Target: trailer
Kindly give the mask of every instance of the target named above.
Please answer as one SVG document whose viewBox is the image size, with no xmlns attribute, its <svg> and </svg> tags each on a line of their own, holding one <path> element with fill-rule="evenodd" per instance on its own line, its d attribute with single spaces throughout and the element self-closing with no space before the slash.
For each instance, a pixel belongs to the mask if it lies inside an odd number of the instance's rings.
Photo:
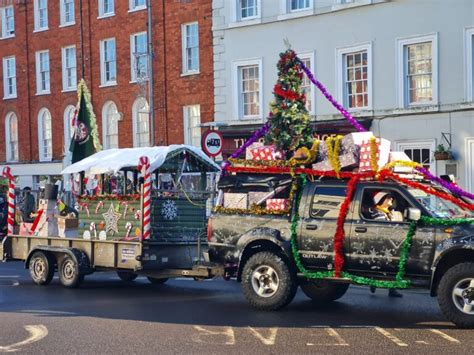
<svg viewBox="0 0 474 355">
<path fill-rule="evenodd" d="M 172 277 L 191 277 L 197 279 L 205 279 L 223 275 L 223 267 L 208 263 L 202 255 L 207 255 L 207 219 L 212 206 L 215 179 L 221 168 L 197 148 L 184 145 L 173 145 L 164 147 L 111 149 L 99 152 L 64 169 L 62 174 L 71 176 L 76 192 L 76 207 L 79 217 L 59 216 L 57 200 L 54 192 L 39 201 L 39 208 L 35 222 L 31 225 L 20 222 L 14 226 L 14 232 L 4 237 L 0 249 L 1 261 L 19 260 L 24 261 L 33 281 L 39 285 L 48 285 L 57 270 L 61 284 L 67 287 L 78 287 L 86 275 L 99 271 L 115 271 L 122 280 L 131 281 L 140 275 L 145 276 L 153 283 L 162 283 Z"/>
</svg>

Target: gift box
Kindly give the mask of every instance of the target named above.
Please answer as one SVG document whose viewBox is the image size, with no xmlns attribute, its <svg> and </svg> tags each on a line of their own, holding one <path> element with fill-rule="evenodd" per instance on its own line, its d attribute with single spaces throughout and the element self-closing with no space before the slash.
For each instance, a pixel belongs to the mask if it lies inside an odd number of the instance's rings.
<svg viewBox="0 0 474 355">
<path fill-rule="evenodd" d="M 58 228 L 61 229 L 65 230 L 68 229 L 72 229 L 77 228 L 79 224 L 77 218 L 68 218 L 60 216 L 57 217 Z"/>
<path fill-rule="evenodd" d="M 363 140 L 360 150 L 360 154 L 359 171 L 368 171 L 377 170 L 382 167 L 389 162 L 390 148 L 390 141 L 382 138 L 376 138 L 375 141 L 377 148 L 377 154 L 376 152 L 377 160 L 377 167 L 372 167 L 371 156 L 371 140 Z"/>
<path fill-rule="evenodd" d="M 252 150 L 253 149 L 261 147 L 264 145 L 262 142 L 254 142 L 246 148 L 246 155 L 245 159 L 247 160 L 251 160 L 253 159 Z"/>
<path fill-rule="evenodd" d="M 407 155 L 405 152 L 397 151 L 391 151 L 389 155 L 389 162 L 398 161 L 412 161 Z M 410 173 L 414 172 L 412 167 L 402 166 L 394 166 L 392 170 L 396 173 Z"/>
<path fill-rule="evenodd" d="M 249 155 L 250 159 L 248 160 L 254 160 L 258 161 L 265 160 L 276 160 L 283 159 L 284 155 L 281 151 L 277 150 L 276 146 L 271 145 L 269 146 L 264 146 L 249 148 Z"/>
<path fill-rule="evenodd" d="M 271 192 L 254 192 L 252 191 L 248 193 L 248 205 L 251 206 L 254 204 L 258 204 L 262 203 L 265 198 L 266 197 L 271 195 Z"/>
<path fill-rule="evenodd" d="M 339 153 L 339 160 L 341 169 L 349 169 L 357 167 L 359 164 L 359 155 L 360 149 L 359 145 L 355 144 L 355 139 L 359 141 L 358 135 L 353 133 L 346 135 L 341 139 Z M 318 152 L 315 164 L 312 165 L 313 169 L 323 171 L 330 171 L 334 169 L 330 162 L 329 157 L 327 146 L 328 141 L 323 141 L 325 142 L 321 142 Z"/>
<path fill-rule="evenodd" d="M 272 211 L 284 211 L 288 209 L 289 207 L 289 200 L 287 199 L 269 199 L 267 200 L 266 201 L 266 209 Z"/>
<path fill-rule="evenodd" d="M 245 193 L 224 193 L 224 200 L 223 207 L 226 208 L 247 209 L 248 209 L 248 195 Z"/>
</svg>

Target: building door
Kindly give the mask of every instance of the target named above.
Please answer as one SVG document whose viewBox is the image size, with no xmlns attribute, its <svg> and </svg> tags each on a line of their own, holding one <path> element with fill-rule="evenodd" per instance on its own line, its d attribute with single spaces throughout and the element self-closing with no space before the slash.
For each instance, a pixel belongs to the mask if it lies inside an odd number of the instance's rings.
<svg viewBox="0 0 474 355">
<path fill-rule="evenodd" d="M 471 138 L 466 138 L 466 187 L 469 192 L 474 193 L 474 137 L 469 137 Z"/>
<path fill-rule="evenodd" d="M 435 150 L 435 140 L 424 140 L 422 141 L 402 141 L 396 142 L 396 150 L 405 152 L 410 159 L 421 164 L 432 173 L 436 176 L 436 165 L 433 157 L 433 153 Z"/>
</svg>

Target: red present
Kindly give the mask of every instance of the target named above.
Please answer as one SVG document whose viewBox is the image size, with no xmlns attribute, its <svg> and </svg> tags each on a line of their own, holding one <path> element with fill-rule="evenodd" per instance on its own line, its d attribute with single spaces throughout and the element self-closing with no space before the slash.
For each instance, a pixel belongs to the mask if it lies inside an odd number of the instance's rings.
<svg viewBox="0 0 474 355">
<path fill-rule="evenodd" d="M 289 207 L 289 200 L 287 199 L 267 199 L 266 202 L 266 209 L 272 211 L 284 211 L 288 209 Z"/>
<path fill-rule="evenodd" d="M 359 165 L 359 171 L 368 171 L 377 170 L 383 166 L 388 163 L 389 159 L 390 149 L 390 141 L 382 138 L 376 138 L 375 143 L 377 147 L 376 158 L 377 156 L 377 166 L 372 168 L 371 153 L 371 140 L 363 140 L 360 150 Z"/>
<path fill-rule="evenodd" d="M 277 150 L 275 146 L 272 145 L 270 146 L 253 147 L 249 148 L 249 154 L 251 158 L 251 160 L 261 161 L 262 160 L 276 160 L 283 159 L 283 154 L 281 151 Z"/>
</svg>

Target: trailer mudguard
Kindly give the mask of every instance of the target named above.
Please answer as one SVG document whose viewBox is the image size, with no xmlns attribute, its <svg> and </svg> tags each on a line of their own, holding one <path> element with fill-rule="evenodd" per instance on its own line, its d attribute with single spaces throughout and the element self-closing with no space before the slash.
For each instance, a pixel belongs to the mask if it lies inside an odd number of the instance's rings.
<svg viewBox="0 0 474 355">
<path fill-rule="evenodd" d="M 28 269 L 30 260 L 33 254 L 37 251 L 43 251 L 55 255 L 56 261 L 61 254 L 66 254 L 70 256 L 77 264 L 81 275 L 85 275 L 93 273 L 93 269 L 91 266 L 90 261 L 87 255 L 82 251 L 78 249 L 74 248 L 69 248 L 50 246 L 44 246 L 38 245 L 33 248 L 29 253 L 28 257 L 25 261 L 25 268 Z"/>
</svg>

